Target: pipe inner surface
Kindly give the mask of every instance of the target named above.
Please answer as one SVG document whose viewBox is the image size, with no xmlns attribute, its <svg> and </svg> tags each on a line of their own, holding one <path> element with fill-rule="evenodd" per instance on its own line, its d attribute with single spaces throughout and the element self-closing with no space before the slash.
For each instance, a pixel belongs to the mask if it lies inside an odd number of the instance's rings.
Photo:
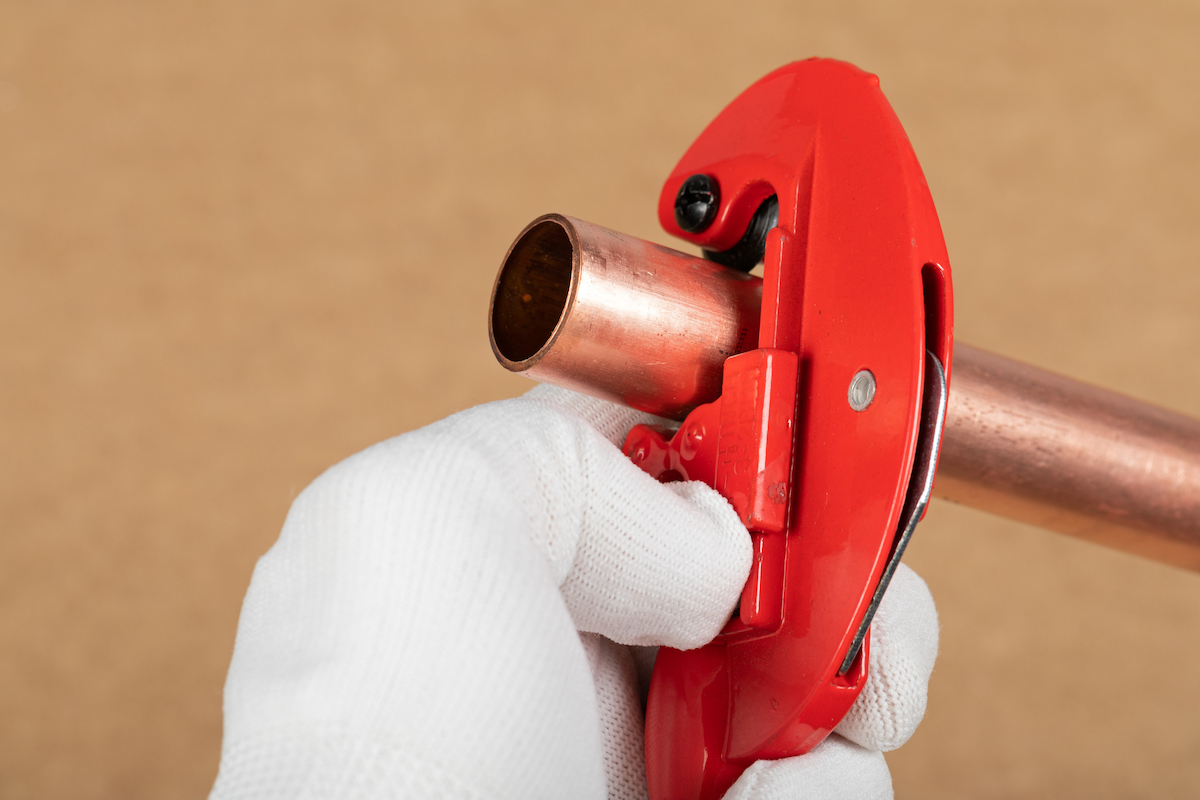
<svg viewBox="0 0 1200 800">
<path fill-rule="evenodd" d="M 512 362 L 522 362 L 535 356 L 550 340 L 568 305 L 575 257 L 574 247 L 566 229 L 558 221 L 546 220 L 533 226 L 514 243 L 499 275 L 493 302 L 491 323 L 494 342 L 500 355 Z"/>
</svg>

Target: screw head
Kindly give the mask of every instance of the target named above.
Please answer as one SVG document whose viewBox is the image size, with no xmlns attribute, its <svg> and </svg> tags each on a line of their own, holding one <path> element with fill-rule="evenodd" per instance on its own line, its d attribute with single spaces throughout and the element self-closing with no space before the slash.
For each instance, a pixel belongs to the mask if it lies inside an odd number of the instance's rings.
<svg viewBox="0 0 1200 800">
<path fill-rule="evenodd" d="M 859 371 L 853 376 L 848 389 L 848 401 L 851 408 L 856 412 L 864 411 L 872 402 L 876 393 L 877 385 L 875 377 L 871 371 L 865 369 Z"/>
<path fill-rule="evenodd" d="M 696 174 L 687 178 L 678 191 L 675 203 L 675 219 L 680 228 L 686 232 L 697 233 L 704 231 L 711 225 L 718 211 L 720 200 L 719 188 L 715 178 L 704 174 Z"/>
</svg>

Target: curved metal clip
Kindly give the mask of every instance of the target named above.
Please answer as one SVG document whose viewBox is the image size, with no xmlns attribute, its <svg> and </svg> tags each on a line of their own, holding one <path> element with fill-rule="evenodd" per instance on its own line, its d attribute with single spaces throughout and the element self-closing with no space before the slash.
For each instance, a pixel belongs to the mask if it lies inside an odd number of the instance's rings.
<svg viewBox="0 0 1200 800">
<path fill-rule="evenodd" d="M 870 605 L 837 674 L 845 674 L 852 666 L 875 614 L 917 524 L 922 517 L 931 495 L 946 413 L 948 394 L 947 382 L 942 364 L 932 352 L 926 350 L 926 364 L 921 416 L 921 425 L 914 462 L 899 529 L 886 567 L 875 590 Z"/>
</svg>

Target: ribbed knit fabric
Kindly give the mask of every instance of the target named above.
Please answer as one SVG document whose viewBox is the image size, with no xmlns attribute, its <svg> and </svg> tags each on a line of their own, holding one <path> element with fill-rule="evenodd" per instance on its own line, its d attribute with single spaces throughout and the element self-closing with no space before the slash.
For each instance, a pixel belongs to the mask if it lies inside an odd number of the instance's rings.
<svg viewBox="0 0 1200 800">
<path fill-rule="evenodd" d="M 244 604 L 225 693 L 225 736 L 213 800 L 295 798 L 645 798 L 639 672 L 649 664 L 653 650 L 625 645 L 700 646 L 720 630 L 740 594 L 752 558 L 749 537 L 726 501 L 700 484 L 660 485 L 631 464 L 613 445 L 647 415 L 578 395 L 541 386 L 524 397 L 481 406 L 372 447 L 331 468 L 296 498 L 277 544 L 259 561 Z M 891 680 L 881 682 L 885 709 Z M 909 719 L 893 709 L 887 719 Z"/>
</svg>

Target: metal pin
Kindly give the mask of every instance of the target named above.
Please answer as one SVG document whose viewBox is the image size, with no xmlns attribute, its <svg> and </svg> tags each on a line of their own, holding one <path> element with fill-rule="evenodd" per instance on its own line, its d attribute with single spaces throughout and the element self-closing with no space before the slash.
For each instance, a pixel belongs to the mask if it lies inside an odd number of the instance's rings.
<svg viewBox="0 0 1200 800">
<path fill-rule="evenodd" d="M 877 386 L 875 378 L 872 372 L 864 369 L 857 372 L 851 380 L 848 391 L 848 401 L 851 408 L 857 412 L 864 411 L 872 402 L 875 395 Z"/>
</svg>

